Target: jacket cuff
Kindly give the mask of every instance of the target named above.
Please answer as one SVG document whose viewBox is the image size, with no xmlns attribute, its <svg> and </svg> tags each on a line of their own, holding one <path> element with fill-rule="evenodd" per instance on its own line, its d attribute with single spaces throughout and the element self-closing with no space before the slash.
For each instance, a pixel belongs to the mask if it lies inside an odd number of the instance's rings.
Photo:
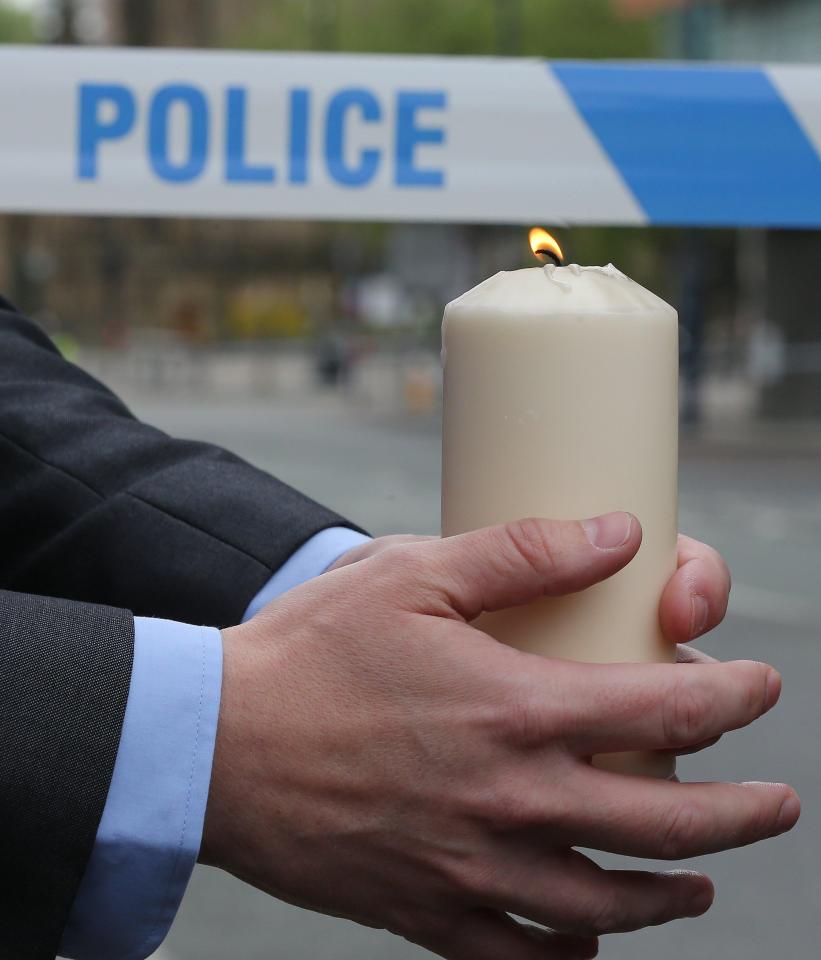
<svg viewBox="0 0 821 960">
<path fill-rule="evenodd" d="M 267 604 L 289 590 L 323 573 L 345 553 L 357 546 L 369 541 L 370 537 L 353 529 L 338 527 L 331 527 L 323 530 L 316 534 L 294 552 L 291 556 L 273 575 L 251 601 L 243 615 L 242 622 L 249 620 Z"/>
</svg>

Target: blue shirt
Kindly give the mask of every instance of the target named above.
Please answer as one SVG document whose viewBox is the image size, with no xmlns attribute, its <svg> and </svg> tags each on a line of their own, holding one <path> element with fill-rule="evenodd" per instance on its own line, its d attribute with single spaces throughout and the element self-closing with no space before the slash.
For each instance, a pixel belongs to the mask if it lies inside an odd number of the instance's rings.
<svg viewBox="0 0 821 960">
<path fill-rule="evenodd" d="M 158 949 L 174 919 L 198 855 L 206 807 L 218 720 L 222 672 L 222 644 L 219 630 L 156 619 L 135 618 L 134 663 L 118 753 L 95 844 L 60 944 L 62 955 L 79 960 L 142 960 Z M 345 528 L 329 528 L 316 535 L 293 554 L 249 604 L 243 622 L 285 591 L 326 571 L 340 556 L 369 538 Z"/>
</svg>

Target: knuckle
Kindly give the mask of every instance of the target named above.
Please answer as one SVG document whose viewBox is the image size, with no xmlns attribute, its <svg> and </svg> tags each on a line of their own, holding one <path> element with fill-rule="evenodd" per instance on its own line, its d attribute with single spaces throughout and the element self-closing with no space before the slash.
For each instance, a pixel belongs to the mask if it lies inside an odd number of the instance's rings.
<svg viewBox="0 0 821 960">
<path fill-rule="evenodd" d="M 447 615 L 454 602 L 447 589 L 448 578 L 438 569 L 437 558 L 417 544 L 408 543 L 389 547 L 380 553 L 377 559 L 380 565 L 376 578 L 381 580 L 386 589 L 391 590 L 395 598 L 401 606 L 417 608 L 421 602 L 433 606 L 443 615 Z"/>
<path fill-rule="evenodd" d="M 520 689 L 507 697 L 501 710 L 500 725 L 506 741 L 521 749 L 529 749 L 544 745 L 547 739 L 551 739 L 555 732 L 549 711 L 546 707 L 544 695 L 537 697 L 534 692 L 528 689 Z"/>
<path fill-rule="evenodd" d="M 459 899 L 469 902 L 488 902 L 494 900 L 497 892 L 498 882 L 493 868 L 490 863 L 478 858 L 471 858 L 461 862 L 451 868 L 449 879 L 451 889 Z"/>
<path fill-rule="evenodd" d="M 696 802 L 688 801 L 675 807 L 669 812 L 661 830 L 659 855 L 663 859 L 678 859 L 687 855 L 699 838 L 703 835 L 705 826 L 705 815 L 703 810 Z"/>
<path fill-rule="evenodd" d="M 392 573 L 403 577 L 416 579 L 424 573 L 427 565 L 424 557 L 414 544 L 396 544 L 385 549 L 379 557 L 380 562 Z"/>
<path fill-rule="evenodd" d="M 505 524 L 505 531 L 510 544 L 518 558 L 522 560 L 541 578 L 551 575 L 557 568 L 555 546 L 549 525 L 545 521 L 535 518 L 526 518 Z"/>
<path fill-rule="evenodd" d="M 722 554 L 715 548 L 709 545 L 705 545 L 705 554 L 707 559 L 712 562 L 721 575 L 728 580 L 730 579 L 730 573 L 728 565 Z"/>
<path fill-rule="evenodd" d="M 577 920 L 578 932 L 595 936 L 599 936 L 617 932 L 623 928 L 623 912 L 617 896 L 609 891 L 598 891 L 588 904 L 586 908 Z"/>
<path fill-rule="evenodd" d="M 685 671 L 681 671 L 677 684 L 670 697 L 665 700 L 663 708 L 663 731 L 667 742 L 672 746 L 685 746 L 703 741 L 709 733 L 709 717 L 711 710 L 710 700 Z"/>
<path fill-rule="evenodd" d="M 499 797 L 499 801 L 496 806 L 494 819 L 498 827 L 514 831 L 523 828 L 529 828 L 537 825 L 544 820 L 544 813 L 540 806 L 534 800 L 528 791 L 522 790 L 517 792 L 511 791 Z"/>
<path fill-rule="evenodd" d="M 722 610 L 726 609 L 727 599 L 732 586 L 732 577 L 728 566 L 722 555 L 716 549 L 703 544 L 703 554 L 701 559 L 705 573 L 708 577 L 709 592 Z"/>
<path fill-rule="evenodd" d="M 727 594 L 732 590 L 732 574 L 728 564 L 724 557 L 718 552 L 718 551 L 714 551 L 717 565 Z"/>
<path fill-rule="evenodd" d="M 527 784 L 514 777 L 506 777 L 483 791 L 473 803 L 473 812 L 477 819 L 493 832 L 506 832 L 536 825 L 544 820 L 544 813 Z"/>
</svg>

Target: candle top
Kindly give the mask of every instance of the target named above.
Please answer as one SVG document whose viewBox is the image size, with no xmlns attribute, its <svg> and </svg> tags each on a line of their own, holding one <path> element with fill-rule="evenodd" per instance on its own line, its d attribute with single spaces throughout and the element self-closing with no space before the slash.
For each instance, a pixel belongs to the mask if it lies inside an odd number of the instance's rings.
<svg viewBox="0 0 821 960">
<path fill-rule="evenodd" d="M 447 305 L 446 314 L 475 312 L 532 316 L 559 314 L 585 315 L 606 314 L 662 313 L 676 319 L 676 311 L 662 299 L 628 277 L 611 264 L 604 266 L 553 265 L 498 272 Z"/>
</svg>

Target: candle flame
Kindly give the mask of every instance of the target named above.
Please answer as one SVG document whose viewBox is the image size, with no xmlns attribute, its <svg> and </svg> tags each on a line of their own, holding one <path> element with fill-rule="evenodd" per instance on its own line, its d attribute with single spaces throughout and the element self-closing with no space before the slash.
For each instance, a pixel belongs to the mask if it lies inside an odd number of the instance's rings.
<svg viewBox="0 0 821 960">
<path fill-rule="evenodd" d="M 561 265 L 564 259 L 564 254 L 557 240 L 549 233 L 541 227 L 535 227 L 530 230 L 529 237 L 530 246 L 535 256 L 544 262 L 551 260 Z"/>
</svg>

